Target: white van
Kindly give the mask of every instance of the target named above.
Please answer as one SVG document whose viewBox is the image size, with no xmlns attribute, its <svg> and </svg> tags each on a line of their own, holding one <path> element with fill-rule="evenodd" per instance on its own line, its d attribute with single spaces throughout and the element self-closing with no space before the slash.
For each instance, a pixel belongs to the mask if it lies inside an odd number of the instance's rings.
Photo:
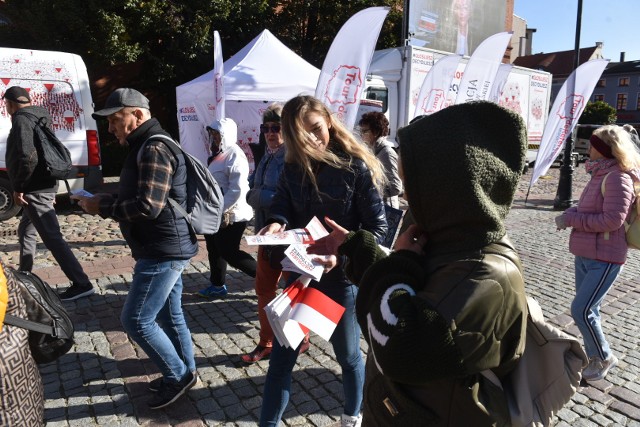
<svg viewBox="0 0 640 427">
<path fill-rule="evenodd" d="M 28 90 L 33 104 L 42 106 L 48 109 L 52 118 L 52 127 L 58 137 L 70 150 L 73 166 L 71 177 L 68 181 L 72 189 L 84 188 L 90 192 L 102 184 L 101 155 L 96 122 L 91 116 L 94 110 L 86 67 L 80 56 L 70 53 L 9 48 L 0 48 L 0 97 L 9 87 L 20 86 Z M 0 102 L 0 222 L 10 218 L 21 209 L 13 203 L 12 191 L 8 178 L 5 160 L 7 137 L 11 128 L 11 119 L 7 112 L 4 102 Z M 68 191 L 64 184 L 60 183 L 59 193 Z"/>
</svg>

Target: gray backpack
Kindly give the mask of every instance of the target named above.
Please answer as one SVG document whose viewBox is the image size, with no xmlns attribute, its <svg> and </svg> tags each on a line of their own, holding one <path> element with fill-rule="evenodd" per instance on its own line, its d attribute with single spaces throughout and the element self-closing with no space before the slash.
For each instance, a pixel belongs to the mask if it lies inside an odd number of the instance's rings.
<svg viewBox="0 0 640 427">
<path fill-rule="evenodd" d="M 222 218 L 224 201 L 222 192 L 218 184 L 207 168 L 196 158 L 183 150 L 181 146 L 171 138 L 164 135 L 157 134 L 148 138 L 143 145 L 150 140 L 163 140 L 173 153 L 180 152 L 184 155 L 187 170 L 187 210 L 183 209 L 178 202 L 171 198 L 167 199 L 172 207 L 186 219 L 195 234 L 215 234 L 219 230 Z M 142 147 L 138 154 L 138 163 L 141 157 Z"/>
</svg>

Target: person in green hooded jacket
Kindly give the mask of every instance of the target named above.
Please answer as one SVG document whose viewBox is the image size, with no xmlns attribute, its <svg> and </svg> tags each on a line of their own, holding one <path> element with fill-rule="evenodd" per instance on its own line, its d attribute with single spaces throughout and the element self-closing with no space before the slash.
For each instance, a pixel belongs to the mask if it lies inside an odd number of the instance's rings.
<svg viewBox="0 0 640 427">
<path fill-rule="evenodd" d="M 504 223 L 523 169 L 527 138 L 525 126 L 520 116 L 493 103 L 480 101 L 455 105 L 415 121 L 399 131 L 401 172 L 404 176 L 405 194 L 414 223 L 398 238 L 394 252 L 388 255 L 377 246 L 374 236 L 363 230 L 350 232 L 329 219 L 325 222 L 333 228 L 331 234 L 310 247 L 309 253 L 347 255 L 346 272 L 359 287 L 356 308 L 357 318 L 369 346 L 365 378 L 363 426 L 486 426 L 510 424 L 504 394 L 488 386 L 481 372 L 490 369 L 500 378 L 513 369 L 524 351 L 527 313 L 522 267 L 515 249 L 506 234 Z"/>
</svg>

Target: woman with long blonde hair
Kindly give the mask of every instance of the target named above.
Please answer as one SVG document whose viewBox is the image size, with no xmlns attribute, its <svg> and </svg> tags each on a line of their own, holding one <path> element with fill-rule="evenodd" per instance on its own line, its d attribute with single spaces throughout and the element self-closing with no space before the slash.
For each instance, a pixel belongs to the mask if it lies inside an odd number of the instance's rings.
<svg viewBox="0 0 640 427">
<path fill-rule="evenodd" d="M 626 241 L 625 224 L 636 196 L 636 186 L 640 181 L 640 156 L 629 133 L 618 125 L 607 125 L 596 129 L 590 138 L 589 159 L 584 165 L 591 178 L 583 191 L 577 206 L 570 208 L 556 218 L 557 229 L 572 228 L 569 246 L 570 252 L 575 255 L 575 280 L 576 294 L 571 307 L 571 314 L 583 337 L 585 350 L 590 361 L 582 374 L 586 381 L 600 381 L 618 362 L 604 335 L 601 324 L 600 305 L 622 269 L 627 257 L 628 246 Z"/>
<path fill-rule="evenodd" d="M 315 216 L 324 222 L 325 217 L 340 217 L 339 224 L 348 223 L 351 229 L 368 229 L 379 241 L 385 237 L 387 229 L 380 191 L 384 185 L 384 175 L 381 165 L 367 147 L 358 142 L 339 120 L 335 118 L 322 102 L 310 96 L 298 96 L 287 102 L 282 111 L 281 122 L 286 151 L 284 168 L 281 174 L 267 221 L 260 234 L 271 234 L 288 229 L 303 228 Z M 332 256 L 326 265 L 325 273 L 318 282 L 311 282 L 310 286 L 317 289 L 344 307 L 345 311 L 330 340 L 342 371 L 345 402 L 341 421 L 343 426 L 358 426 L 361 419 L 360 411 L 362 402 L 364 377 L 364 366 L 360 349 L 360 330 L 355 315 L 355 303 L 357 288 L 346 278 L 343 260 Z M 288 403 L 291 381 L 291 374 L 300 350 L 282 347 L 275 339 L 265 384 L 260 426 L 277 426 Z"/>
</svg>

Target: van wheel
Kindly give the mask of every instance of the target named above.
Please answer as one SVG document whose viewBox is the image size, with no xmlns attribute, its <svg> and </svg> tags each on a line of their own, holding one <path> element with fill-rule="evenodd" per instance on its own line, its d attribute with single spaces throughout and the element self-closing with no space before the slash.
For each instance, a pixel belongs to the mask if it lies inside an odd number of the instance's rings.
<svg viewBox="0 0 640 427">
<path fill-rule="evenodd" d="M 0 177 L 0 221 L 4 221 L 13 217 L 21 210 L 21 207 L 15 204 L 13 197 L 13 193 L 10 184 L 8 180 Z"/>
</svg>

